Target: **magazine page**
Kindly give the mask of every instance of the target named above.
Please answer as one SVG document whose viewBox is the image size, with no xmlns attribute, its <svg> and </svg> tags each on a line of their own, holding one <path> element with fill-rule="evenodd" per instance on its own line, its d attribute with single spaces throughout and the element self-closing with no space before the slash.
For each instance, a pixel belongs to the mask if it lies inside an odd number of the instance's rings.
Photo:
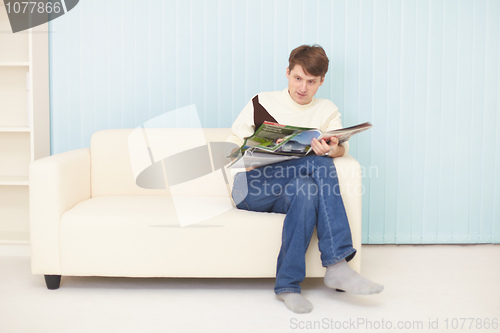
<svg viewBox="0 0 500 333">
<path fill-rule="evenodd" d="M 285 155 L 263 152 L 247 150 L 244 155 L 238 158 L 231 163 L 227 168 L 252 168 L 259 167 L 280 162 L 291 159 L 299 158 L 299 156 L 289 155 Z"/>
<path fill-rule="evenodd" d="M 270 122 L 264 122 L 255 133 L 255 134 L 247 138 L 242 148 L 242 152 L 248 149 L 259 150 L 271 152 L 277 151 L 281 147 L 283 146 L 293 138 L 302 132 L 308 130 L 314 130 L 319 137 L 320 133 L 313 129 L 279 124 Z"/>
<path fill-rule="evenodd" d="M 314 138 L 320 138 L 322 133 L 318 130 L 309 130 L 305 131 L 301 131 L 286 140 L 279 148 L 274 151 L 275 154 L 288 155 L 292 155 L 301 157 L 306 155 L 312 150 L 311 143 Z"/>
<path fill-rule="evenodd" d="M 334 136 L 338 138 L 340 144 L 347 141 L 354 135 L 369 129 L 374 126 L 369 122 L 366 122 L 361 124 L 341 129 L 327 132 L 323 133 L 320 138 L 323 138 L 327 140 L 332 137 L 334 137 Z"/>
</svg>

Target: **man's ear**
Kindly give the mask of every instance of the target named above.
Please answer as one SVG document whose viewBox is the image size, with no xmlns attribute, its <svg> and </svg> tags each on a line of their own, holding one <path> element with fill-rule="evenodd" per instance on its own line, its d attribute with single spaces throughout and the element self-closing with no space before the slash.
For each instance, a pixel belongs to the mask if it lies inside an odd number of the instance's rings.
<svg viewBox="0 0 500 333">
<path fill-rule="evenodd" d="M 288 66 L 286 69 L 286 76 L 288 79 L 290 75 L 290 71 Z"/>
<path fill-rule="evenodd" d="M 324 82 L 325 76 L 323 76 L 320 81 L 320 87 Z"/>
</svg>

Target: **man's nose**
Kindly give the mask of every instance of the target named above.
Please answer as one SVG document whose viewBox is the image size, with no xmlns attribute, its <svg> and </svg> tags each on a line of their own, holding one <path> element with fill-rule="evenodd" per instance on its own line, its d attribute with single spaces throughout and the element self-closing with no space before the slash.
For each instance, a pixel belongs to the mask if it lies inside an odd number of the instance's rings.
<svg viewBox="0 0 500 333">
<path fill-rule="evenodd" d="M 303 80 L 300 85 L 301 92 L 302 90 L 303 92 L 306 91 L 307 86 L 305 81 Z"/>
</svg>

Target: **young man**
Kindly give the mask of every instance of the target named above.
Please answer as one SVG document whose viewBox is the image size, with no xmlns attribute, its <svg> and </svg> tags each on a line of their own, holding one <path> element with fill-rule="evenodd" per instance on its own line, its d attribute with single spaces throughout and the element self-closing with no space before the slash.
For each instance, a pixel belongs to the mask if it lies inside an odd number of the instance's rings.
<svg viewBox="0 0 500 333">
<path fill-rule="evenodd" d="M 342 199 L 338 191 L 338 181 L 335 167 L 331 158 L 344 156 L 348 151 L 348 143 L 338 144 L 338 140 L 334 137 L 329 141 L 313 139 L 311 143 L 315 155 L 269 165 L 237 174 L 234 181 L 232 195 L 238 208 L 254 211 L 286 213 L 283 227 L 281 248 L 278 259 L 275 289 L 278 299 L 283 300 L 289 309 L 297 313 L 306 313 L 312 311 L 312 304 L 301 295 L 300 283 L 305 279 L 305 254 L 315 226 L 317 230 L 322 263 L 327 268 L 324 282 L 328 287 L 356 294 L 372 294 L 381 292 L 383 287 L 359 275 L 348 266 L 347 262 L 353 258 L 356 252 L 352 245 L 350 230 Z M 239 146 L 243 144 L 244 138 L 250 136 L 265 120 L 288 125 L 316 128 L 326 131 L 342 128 L 340 114 L 335 104 L 328 100 L 314 98 L 319 87 L 323 84 L 329 61 L 323 48 L 317 45 L 304 45 L 298 47 L 291 52 L 286 73 L 288 87 L 282 91 L 259 93 L 249 102 L 235 121 L 228 141 Z"/>
</svg>

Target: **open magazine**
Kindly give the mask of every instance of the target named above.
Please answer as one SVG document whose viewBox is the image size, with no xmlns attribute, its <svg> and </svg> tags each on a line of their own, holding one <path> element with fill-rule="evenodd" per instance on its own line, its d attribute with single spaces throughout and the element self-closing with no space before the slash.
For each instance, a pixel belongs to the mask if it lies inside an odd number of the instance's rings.
<svg viewBox="0 0 500 333">
<path fill-rule="evenodd" d="M 231 156 L 236 159 L 228 166 L 234 168 L 263 166 L 269 164 L 280 162 L 286 160 L 305 156 L 312 151 L 311 142 L 313 138 L 324 139 L 328 142 L 330 138 L 335 137 L 339 140 L 339 144 L 348 141 L 351 136 L 366 130 L 374 126 L 368 122 L 350 127 L 322 133 L 319 129 L 299 127 L 279 124 L 271 122 L 264 122 L 253 135 L 245 139 L 244 143 L 241 148 Z"/>
</svg>

